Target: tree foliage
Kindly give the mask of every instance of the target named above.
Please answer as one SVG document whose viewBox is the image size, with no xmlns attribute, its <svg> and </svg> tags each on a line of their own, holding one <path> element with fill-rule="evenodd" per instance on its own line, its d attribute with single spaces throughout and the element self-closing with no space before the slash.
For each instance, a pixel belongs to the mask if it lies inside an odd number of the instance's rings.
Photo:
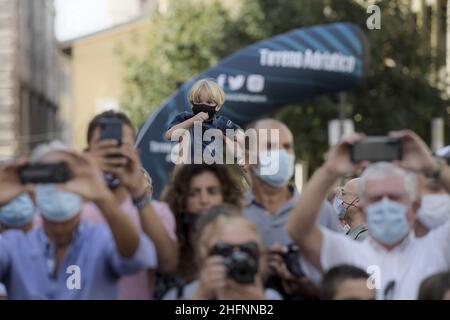
<svg viewBox="0 0 450 320">
<path fill-rule="evenodd" d="M 384 134 L 391 129 L 412 128 L 429 142 L 430 136 L 430 120 L 434 117 L 444 117 L 446 124 L 446 142 L 450 141 L 449 117 L 443 92 L 430 84 L 431 72 L 434 61 L 429 48 L 429 34 L 418 28 L 415 14 L 401 1 L 382 0 L 377 3 L 381 10 L 381 30 L 367 30 L 366 21 L 369 16 L 366 12 L 367 4 L 350 0 L 244 0 L 235 14 L 223 8 L 218 1 L 212 1 L 207 4 L 195 5 L 187 1 L 171 1 L 168 14 L 154 17 L 155 23 L 147 56 L 143 59 L 129 58 L 127 62 L 126 93 L 123 98 L 123 105 L 131 113 L 134 123 L 140 126 L 155 108 L 176 89 L 177 85 L 189 79 L 245 45 L 297 28 L 340 21 L 354 22 L 364 30 L 369 42 L 371 60 L 368 65 L 367 76 L 361 87 L 347 94 L 347 116 L 355 121 L 356 130 L 372 134 Z M 338 95 L 325 95 L 286 107 L 271 116 L 281 119 L 294 131 L 297 156 L 311 164 L 311 170 L 321 163 L 328 146 L 327 129 L 329 120 L 338 117 Z"/>
</svg>

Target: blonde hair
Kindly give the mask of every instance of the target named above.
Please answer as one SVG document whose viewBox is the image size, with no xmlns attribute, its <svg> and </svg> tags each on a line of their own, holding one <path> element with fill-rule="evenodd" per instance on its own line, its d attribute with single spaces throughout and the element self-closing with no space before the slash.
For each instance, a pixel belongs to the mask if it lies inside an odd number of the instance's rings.
<svg viewBox="0 0 450 320">
<path fill-rule="evenodd" d="M 220 215 L 201 229 L 197 239 L 197 261 L 200 267 L 202 266 L 209 253 L 209 251 L 217 241 L 217 238 L 223 228 L 228 225 L 240 225 L 246 227 L 249 231 L 255 235 L 255 239 L 259 249 L 260 262 L 260 273 L 263 279 L 268 275 L 268 271 L 264 244 L 258 227 L 251 221 L 239 215 Z"/>
<path fill-rule="evenodd" d="M 205 98 L 205 94 L 207 100 L 215 102 L 219 108 L 222 106 L 225 100 L 225 94 L 221 87 L 213 80 L 209 79 L 204 79 L 196 81 L 190 90 L 188 98 L 191 103 L 197 103 L 202 102 L 202 98 Z"/>
</svg>

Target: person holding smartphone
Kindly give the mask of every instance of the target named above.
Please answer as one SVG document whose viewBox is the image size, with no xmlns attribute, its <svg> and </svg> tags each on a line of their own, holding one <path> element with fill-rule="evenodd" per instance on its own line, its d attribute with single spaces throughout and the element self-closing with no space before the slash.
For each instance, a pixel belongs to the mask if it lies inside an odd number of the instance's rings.
<svg viewBox="0 0 450 320">
<path fill-rule="evenodd" d="M 87 134 L 87 144 L 86 152 L 93 157 L 100 166 L 104 177 L 110 189 L 121 208 L 140 230 L 146 234 L 154 243 L 158 259 L 158 269 L 144 270 L 131 276 L 123 277 L 119 284 L 119 299 L 135 299 L 144 300 L 153 299 L 155 282 L 156 272 L 167 273 L 175 271 L 178 261 L 178 245 L 175 233 L 175 219 L 167 204 L 152 199 L 152 183 L 150 175 L 143 168 L 139 156 L 138 150 L 134 147 L 135 141 L 135 130 L 129 118 L 123 112 L 106 111 L 94 117 L 89 124 Z M 92 222 L 102 223 L 105 219 L 97 205 L 93 202 L 86 204 L 81 217 Z"/>
<path fill-rule="evenodd" d="M 23 185 L 19 179 L 20 171 L 26 163 L 20 160 L 0 167 L 0 206 L 4 206 L 23 192 L 32 191 L 34 195 L 34 202 L 42 217 L 42 224 L 26 234 L 18 230 L 9 230 L 3 233 L 0 239 L 0 281 L 4 283 L 7 289 L 9 299 L 116 299 L 118 294 L 118 282 L 121 276 L 156 267 L 157 261 L 155 247 L 145 234 L 140 234 L 130 219 L 124 214 L 104 180 L 96 162 L 90 155 L 78 153 L 70 150 L 59 141 L 39 146 L 33 152 L 30 162 L 49 164 L 65 162 L 71 171 L 71 179 L 64 183 L 45 183 L 34 185 Z M 81 212 L 84 204 L 89 201 L 95 203 L 103 214 L 106 224 L 92 224 L 81 219 Z"/>
<path fill-rule="evenodd" d="M 13 199 L 8 203 L 0 207 L 0 238 L 2 232 L 9 230 L 18 230 L 26 232 L 30 231 L 33 227 L 33 221 L 35 217 L 36 209 L 32 199 L 32 193 L 24 190 L 22 193 Z M 6 289 L 2 283 L 0 283 L 0 300 L 7 298 L 7 294 Z"/>
<path fill-rule="evenodd" d="M 402 156 L 397 158 L 393 152 L 391 162 L 376 162 L 372 164 L 368 161 L 352 162 L 351 146 L 364 140 L 364 134 L 356 134 L 344 139 L 329 151 L 326 161 L 314 174 L 303 190 L 303 195 L 297 203 L 288 221 L 287 228 L 290 234 L 308 261 L 320 270 L 325 272 L 335 266 L 343 264 L 353 265 L 371 273 L 372 284 L 377 290 L 377 299 L 416 299 L 421 281 L 431 274 L 448 269 L 450 265 L 450 223 L 446 223 L 419 239 L 414 236 L 413 227 L 420 204 L 416 173 L 420 172 L 437 180 L 449 193 L 450 189 L 450 169 L 447 164 L 433 157 L 428 147 L 418 135 L 408 130 L 391 132 L 389 137 L 401 141 Z M 315 223 L 321 204 L 330 188 L 339 177 L 351 174 L 366 166 L 358 185 L 360 203 L 368 227 L 369 237 L 361 242 L 351 240 L 347 236 L 319 227 Z"/>
</svg>

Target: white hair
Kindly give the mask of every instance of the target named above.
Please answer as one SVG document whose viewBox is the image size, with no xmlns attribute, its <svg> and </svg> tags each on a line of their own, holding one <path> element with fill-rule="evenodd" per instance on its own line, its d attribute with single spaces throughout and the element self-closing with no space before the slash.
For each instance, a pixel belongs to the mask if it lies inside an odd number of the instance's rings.
<svg viewBox="0 0 450 320">
<path fill-rule="evenodd" d="M 415 201 L 418 197 L 417 175 L 412 171 L 408 171 L 400 167 L 389 162 L 377 162 L 368 166 L 362 174 L 358 182 L 358 193 L 361 201 L 364 202 L 365 200 L 365 192 L 367 181 L 372 180 L 380 180 L 384 179 L 388 177 L 397 176 L 404 178 L 404 185 L 410 201 L 411 202 Z"/>
<path fill-rule="evenodd" d="M 41 144 L 36 147 L 33 151 L 30 158 L 30 162 L 33 163 L 39 162 L 48 155 L 53 153 L 66 151 L 69 150 L 68 146 L 62 142 L 58 140 L 55 140 L 48 143 Z"/>
</svg>

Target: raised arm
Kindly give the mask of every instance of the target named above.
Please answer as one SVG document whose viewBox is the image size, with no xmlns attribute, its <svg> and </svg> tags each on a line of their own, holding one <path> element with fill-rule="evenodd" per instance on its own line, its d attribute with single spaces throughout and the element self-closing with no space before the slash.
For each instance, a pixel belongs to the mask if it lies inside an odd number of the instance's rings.
<svg viewBox="0 0 450 320">
<path fill-rule="evenodd" d="M 208 119 L 208 114 L 204 112 L 200 112 L 194 116 L 180 123 L 174 125 L 169 129 L 167 130 L 166 134 L 166 138 L 169 140 L 173 139 L 172 138 L 172 134 L 178 129 L 183 129 L 187 130 L 193 126 L 195 121 L 196 122 L 202 122 Z"/>
<path fill-rule="evenodd" d="M 133 146 L 125 145 L 121 147 L 123 156 L 128 160 L 127 166 L 116 168 L 111 168 L 112 172 L 117 175 L 123 185 L 126 187 L 137 206 L 139 212 L 139 216 L 142 228 L 144 232 L 153 242 L 156 249 L 158 260 L 158 271 L 165 273 L 175 272 L 178 262 L 178 245 L 176 241 L 170 237 L 169 233 L 151 204 L 150 201 L 153 189 L 150 177 L 145 175 L 142 169 L 142 165 L 137 151 Z"/>
<path fill-rule="evenodd" d="M 27 164 L 27 162 L 24 158 L 7 164 L 0 165 L 0 207 L 5 205 L 24 192 L 32 191 L 33 187 L 30 185 L 25 185 L 21 184 L 19 176 L 19 171 L 21 167 Z"/>
<path fill-rule="evenodd" d="M 323 238 L 322 232 L 316 224 L 316 221 L 320 211 L 321 206 L 330 188 L 341 175 L 347 174 L 355 171 L 366 163 L 356 165 L 350 162 L 349 145 L 361 139 L 362 135 L 355 135 L 343 140 L 330 150 L 326 161 L 314 174 L 302 191 L 299 201 L 290 214 L 287 226 L 288 231 L 294 242 L 298 245 L 302 252 L 313 265 L 321 270 L 320 255 Z"/>
<path fill-rule="evenodd" d="M 238 129 L 226 129 L 224 136 L 225 145 L 227 149 L 227 154 L 234 154 L 237 162 L 241 170 L 243 176 L 249 186 L 251 185 L 251 179 L 245 161 L 245 132 L 240 128 Z M 231 130 L 232 134 L 229 133 Z"/>
<path fill-rule="evenodd" d="M 423 140 L 415 133 L 409 130 L 391 132 L 389 136 L 397 138 L 402 140 L 403 155 L 402 160 L 396 162 L 398 165 L 412 171 L 418 172 L 422 172 L 426 175 L 434 178 L 438 180 L 446 190 L 450 193 L 450 168 L 443 160 L 442 162 L 433 157 L 430 150 Z"/>
<path fill-rule="evenodd" d="M 65 184 L 59 186 L 63 189 L 76 193 L 89 201 L 93 201 L 101 211 L 110 228 L 119 253 L 123 257 L 128 258 L 134 255 L 139 245 L 140 239 L 138 230 L 130 219 L 120 208 L 120 206 L 113 194 L 108 188 L 104 180 L 100 169 L 97 164 L 89 154 L 79 154 L 75 152 L 67 152 L 66 160 L 73 174 L 74 178 Z"/>
</svg>

